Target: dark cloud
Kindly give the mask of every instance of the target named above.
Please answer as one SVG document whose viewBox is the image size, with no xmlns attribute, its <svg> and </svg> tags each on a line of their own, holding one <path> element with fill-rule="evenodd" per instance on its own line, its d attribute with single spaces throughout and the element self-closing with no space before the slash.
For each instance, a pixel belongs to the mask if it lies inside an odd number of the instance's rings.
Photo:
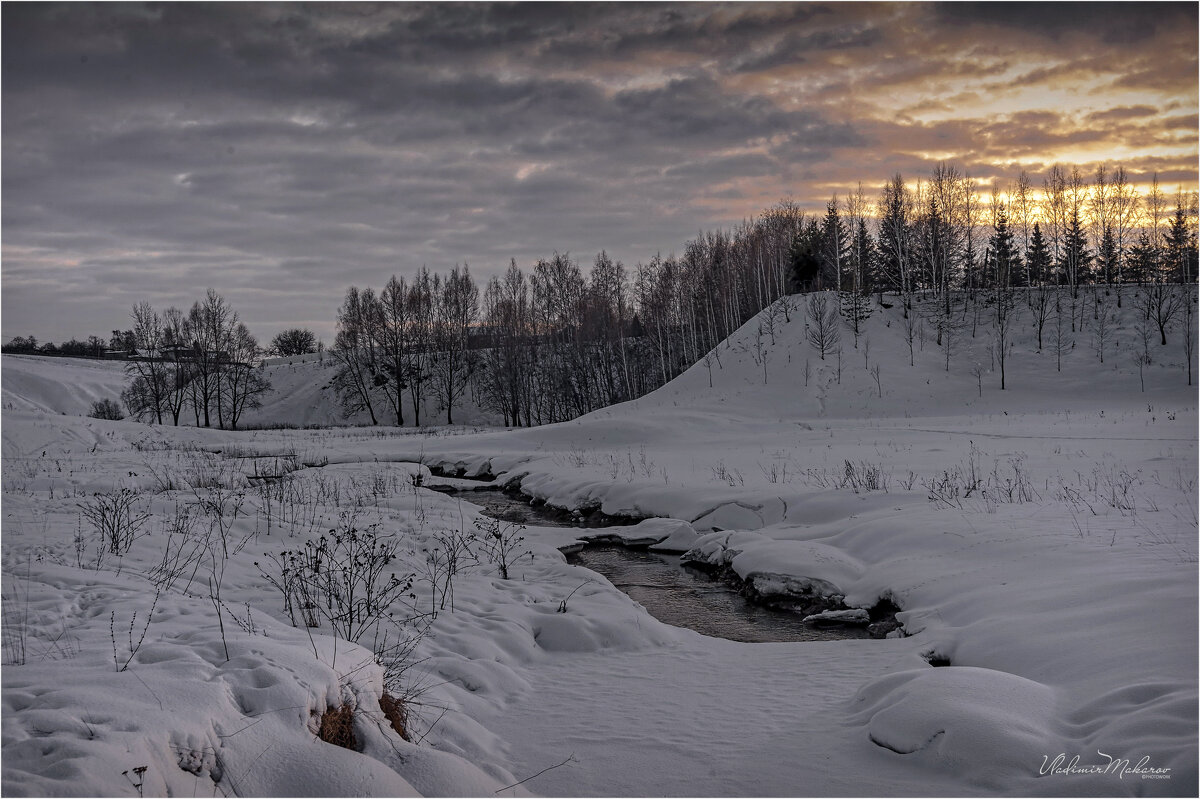
<svg viewBox="0 0 1200 799">
<path fill-rule="evenodd" d="M 1155 170 L 1190 183 L 1195 181 L 1196 6 L 1101 5 L 731 4 L 8 4 L 2 6 L 3 333 L 59 340 L 123 326 L 132 301 L 188 306 L 209 285 L 225 293 L 263 339 L 285 324 L 307 320 L 329 339 L 334 312 L 348 283 L 380 286 L 390 274 L 467 262 L 482 280 L 516 258 L 523 266 L 558 249 L 588 262 L 601 248 L 627 263 L 677 249 L 701 228 L 731 225 L 783 195 L 816 209 L 830 193 L 901 172 L 916 178 L 940 158 L 955 158 L 973 174 L 1007 174 L 1016 158 L 1034 168 L 1082 147 L 1102 161 L 1105 147 L 1190 145 L 1191 156 L 1149 154 L 1128 164 L 1132 175 Z M 1072 112 L 1038 96 L 1062 87 L 1085 99 Z"/>
<path fill-rule="evenodd" d="M 1116 121 L 1140 118 L 1151 117 L 1160 111 L 1149 105 L 1139 105 L 1137 106 L 1121 106 L 1092 113 L 1088 117 L 1089 122 L 1099 122 Z"/>
<path fill-rule="evenodd" d="M 997 2 L 948 2 L 936 4 L 936 16 L 947 23 L 1013 29 L 1025 34 L 1053 38 L 1076 35 L 1099 39 L 1101 43 L 1114 45 L 1135 43 L 1152 38 L 1160 28 L 1190 24 L 1194 29 L 1198 20 L 1196 3 L 1177 2 L 1079 2 L 1057 3 Z"/>
</svg>

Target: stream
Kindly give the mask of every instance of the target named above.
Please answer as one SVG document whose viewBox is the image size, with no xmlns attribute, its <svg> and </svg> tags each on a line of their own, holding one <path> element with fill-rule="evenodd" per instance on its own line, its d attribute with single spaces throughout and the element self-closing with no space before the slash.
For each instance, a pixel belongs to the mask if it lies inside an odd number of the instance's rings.
<svg viewBox="0 0 1200 799">
<path fill-rule="evenodd" d="M 638 602 L 654 617 L 665 623 L 694 630 L 705 635 L 741 642 L 782 642 L 856 639 L 872 637 L 863 626 L 818 626 L 804 622 L 800 613 L 764 607 L 750 601 L 724 580 L 683 564 L 680 555 L 607 543 L 591 544 L 566 556 L 569 563 L 585 567 L 603 575 L 616 587 Z M 482 508 L 485 515 L 511 522 L 543 526 L 590 528 L 606 527 L 629 523 L 625 520 L 613 520 L 596 513 L 586 516 L 575 516 L 560 509 L 534 503 L 514 492 L 505 492 L 494 486 L 456 489 L 429 486 L 434 490 L 455 494 Z"/>
<path fill-rule="evenodd" d="M 603 575 L 616 587 L 638 602 L 654 617 L 665 623 L 694 630 L 705 635 L 744 642 L 814 641 L 870 637 L 865 627 L 841 626 L 824 628 L 803 622 L 800 614 L 763 607 L 752 603 L 719 578 L 713 578 L 701 571 L 682 564 L 680 556 L 613 545 L 592 545 L 567 556 L 568 562 L 588 568 Z"/>
</svg>

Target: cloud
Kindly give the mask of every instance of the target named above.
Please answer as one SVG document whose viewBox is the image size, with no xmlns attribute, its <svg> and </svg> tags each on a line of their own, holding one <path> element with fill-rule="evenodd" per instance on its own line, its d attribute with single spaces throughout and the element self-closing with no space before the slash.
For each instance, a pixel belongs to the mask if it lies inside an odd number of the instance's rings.
<svg viewBox="0 0 1200 799">
<path fill-rule="evenodd" d="M 588 262 L 601 248 L 628 264 L 676 249 L 700 229 L 732 225 L 784 194 L 818 209 L 833 188 L 880 181 L 898 171 L 917 178 L 944 156 L 973 174 L 1006 173 L 1014 162 L 1053 163 L 1061 152 L 1130 152 L 1129 141 L 1145 146 L 1124 161 L 1132 173 L 1151 168 L 1195 184 L 1195 6 L 1105 6 L 1103 15 L 1050 4 L 969 7 L 905 4 L 165 4 L 157 5 L 7 4 L 3 5 L 3 333 L 59 340 L 125 326 L 129 304 L 138 299 L 186 306 L 210 285 L 223 292 L 263 339 L 285 318 L 322 319 L 326 339 L 346 285 L 381 285 L 389 275 L 468 262 L 481 281 L 516 258 L 523 266 L 558 249 Z"/>
<path fill-rule="evenodd" d="M 1088 115 L 1088 122 L 1099 123 L 1151 117 L 1158 113 L 1158 110 L 1151 106 L 1145 105 L 1121 106 L 1098 111 Z"/>
</svg>

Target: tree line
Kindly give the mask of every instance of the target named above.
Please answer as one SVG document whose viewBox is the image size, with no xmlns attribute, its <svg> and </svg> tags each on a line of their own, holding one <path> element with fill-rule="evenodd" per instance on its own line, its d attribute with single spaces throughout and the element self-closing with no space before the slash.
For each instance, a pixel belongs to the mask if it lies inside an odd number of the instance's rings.
<svg viewBox="0 0 1200 799">
<path fill-rule="evenodd" d="M 1170 283 L 1193 283 L 1197 274 L 1197 195 L 1179 190 L 1171 204 L 1154 177 L 1146 194 L 1137 191 L 1123 167 L 1099 166 L 1092 177 L 1055 165 L 1037 186 L 1025 171 L 1013 185 L 984 187 L 953 165 L 942 163 L 926 179 L 909 182 L 897 173 L 871 198 L 861 185 L 842 198 L 831 196 L 823 215 L 811 215 L 787 200 L 728 230 L 705 231 L 683 245 L 681 255 L 655 256 L 630 268 L 601 251 L 587 275 L 570 253 L 554 253 L 525 271 L 515 261 L 481 287 L 464 264 L 443 275 L 422 268 L 410 278 L 392 276 L 382 288 L 349 286 L 336 315 L 336 338 L 329 353 L 338 366 L 333 383 L 346 416 L 362 413 L 374 424 L 421 425 L 439 411 L 450 424 L 465 398 L 514 427 L 561 421 L 650 392 L 700 361 L 710 370 L 719 357 L 716 345 L 765 308 L 761 335 L 773 335 L 775 322 L 797 309 L 779 299 L 793 293 L 833 289 L 838 300 L 818 316 L 842 322 L 857 343 L 862 324 L 887 292 L 899 296 L 908 329 L 915 297 L 949 358 L 966 313 L 952 307 L 952 296 L 970 297 L 974 326 L 985 311 L 994 315 L 997 330 L 1009 331 L 1015 287 L 1038 288 L 1025 293 L 1041 338 L 1052 312 L 1061 315 L 1060 287 L 1070 295 L 1070 330 L 1084 325 L 1080 286 L 1104 284 L 1120 304 L 1129 283 L 1147 284 L 1166 310 L 1145 308 L 1145 318 L 1170 319 Z M 187 316 L 172 308 L 155 324 L 152 308 L 134 308 L 135 329 L 120 335 L 129 349 L 157 349 L 149 330 L 157 329 L 168 350 L 183 343 L 194 355 L 174 362 L 182 373 L 161 377 L 157 360 L 130 363 L 135 376 L 129 398 L 142 416 L 176 421 L 185 406 L 203 423 L 233 424 L 264 390 L 238 365 L 252 361 L 249 334 L 212 290 Z M 296 329 L 276 335 L 271 348 L 282 355 L 313 351 L 312 332 Z M 1005 347 L 999 351 L 1002 383 Z"/>
<path fill-rule="evenodd" d="M 381 291 L 351 286 L 338 313 L 334 354 L 341 365 L 336 382 L 346 413 L 366 412 L 371 420 L 405 424 L 405 389 L 414 424 L 421 424 L 423 396 L 431 398 L 452 423 L 454 407 L 465 394 L 512 426 L 560 421 L 649 392 L 700 361 L 710 368 L 719 356 L 715 345 L 764 308 L 766 334 L 794 309 L 778 299 L 792 292 L 836 289 L 839 306 L 819 315 L 842 321 L 858 341 L 861 325 L 873 312 L 869 295 L 898 294 L 908 320 L 916 296 L 939 301 L 920 303 L 949 359 L 964 316 L 951 306 L 962 291 L 975 300 L 988 291 L 987 309 L 1007 342 L 1015 309 L 1012 288 L 1065 286 L 1071 295 L 1070 330 L 1084 326 L 1080 287 L 1092 283 L 1114 287 L 1119 307 L 1125 284 L 1143 283 L 1161 287 L 1145 296 L 1160 298 L 1145 317 L 1163 319 L 1174 295 L 1161 288 L 1167 283 L 1193 282 L 1197 276 L 1196 193 L 1177 192 L 1173 212 L 1155 177 L 1145 197 L 1136 190 L 1123 167 L 1099 167 L 1090 181 L 1076 168 L 1052 167 L 1039 190 L 1025 171 L 1013 186 L 982 187 L 952 164 L 939 164 L 928 179 L 912 184 L 895 174 L 872 200 L 860 186 L 843 199 L 831 198 L 822 217 L 808 214 L 787 200 L 730 230 L 706 231 L 685 244 L 681 255 L 657 256 L 630 269 L 601 251 L 587 276 L 567 253 L 538 260 L 528 274 L 514 262 L 479 291 L 465 265 L 444 278 L 423 268 L 410 282 L 393 276 Z M 1042 304 L 1040 333 L 1051 309 L 1062 311 L 1058 294 L 1042 291 L 1029 301 Z M 1006 346 L 998 354 L 1003 385 Z M 983 304 L 977 301 L 972 312 L 977 326 Z"/>
<path fill-rule="evenodd" d="M 631 270 L 601 251 L 586 277 L 578 261 L 561 252 L 537 261 L 528 274 L 513 260 L 504 274 L 492 277 L 481 292 L 467 266 L 455 267 L 446 278 L 422 268 L 411 281 L 394 275 L 381 290 L 350 286 L 337 316 L 337 335 L 331 354 L 340 365 L 334 382 L 347 415 L 364 411 L 375 424 L 386 414 L 389 422 L 403 426 L 407 406 L 414 424 L 420 424 L 430 399 L 450 424 L 460 400 L 468 394 L 477 406 L 496 414 L 506 425 L 529 426 L 565 420 L 652 391 L 710 352 L 715 345 L 766 304 L 788 291 L 791 246 L 805 216 L 793 205 L 784 204 L 731 233 L 711 232 L 688 244 L 681 258 L 657 256 Z"/>
<path fill-rule="evenodd" d="M 214 421 L 218 427 L 235 429 L 246 409 L 261 407 L 261 397 L 272 388 L 263 373 L 258 342 L 227 301 L 210 288 L 203 300 L 195 302 L 187 313 L 173 306 L 160 314 L 146 301 L 133 306 L 131 349 L 141 356 L 130 360 L 125 369 L 131 382 L 120 397 L 133 417 L 163 424 L 165 419 L 179 426 L 181 416 L 190 410 L 196 426 L 211 427 Z"/>
</svg>

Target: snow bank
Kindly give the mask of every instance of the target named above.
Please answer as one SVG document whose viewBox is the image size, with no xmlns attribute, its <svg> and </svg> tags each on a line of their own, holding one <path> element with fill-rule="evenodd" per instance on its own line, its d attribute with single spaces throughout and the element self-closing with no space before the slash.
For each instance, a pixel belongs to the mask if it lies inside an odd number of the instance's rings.
<svg viewBox="0 0 1200 799">
<path fill-rule="evenodd" d="M 1059 739 L 1055 729 L 1055 693 L 1046 686 L 1010 674 L 978 668 L 949 668 L 900 672 L 884 677 L 860 691 L 855 701 L 865 719 L 870 742 L 903 758 L 919 761 L 924 767 L 961 774 L 966 784 L 1001 792 L 1010 786 L 1013 775 L 1027 772 L 1054 748 Z"/>
</svg>

